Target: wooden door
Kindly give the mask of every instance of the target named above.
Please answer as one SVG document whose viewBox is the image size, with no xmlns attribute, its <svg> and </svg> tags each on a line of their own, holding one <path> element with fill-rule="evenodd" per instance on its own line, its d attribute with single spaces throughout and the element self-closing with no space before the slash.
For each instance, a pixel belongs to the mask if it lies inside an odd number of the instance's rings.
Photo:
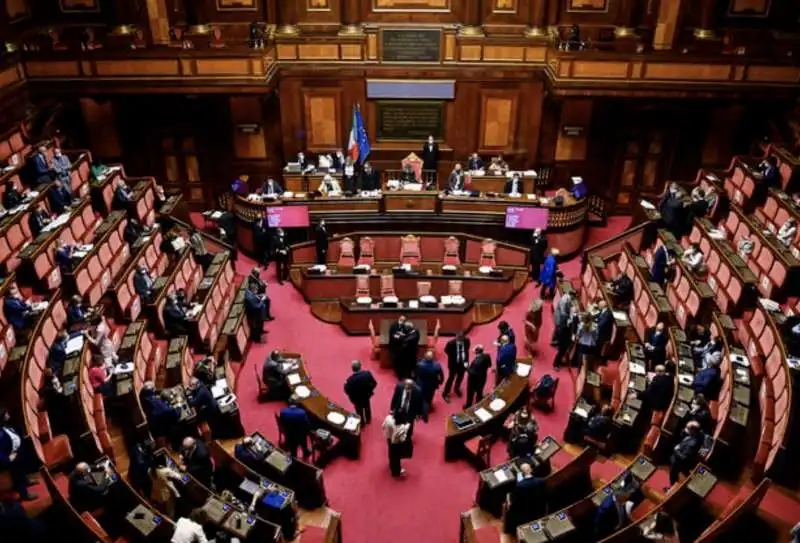
<svg viewBox="0 0 800 543">
<path fill-rule="evenodd" d="M 194 204 L 201 204 L 205 202 L 206 197 L 200 177 L 200 167 L 194 138 L 190 136 L 164 136 L 161 141 L 161 148 L 165 173 L 166 188 L 182 190 L 185 201 Z"/>
<path fill-rule="evenodd" d="M 631 135 L 622 139 L 617 155 L 617 165 L 615 169 L 615 176 L 617 187 L 614 209 L 615 213 L 631 213 L 641 199 L 653 200 L 662 192 L 665 181 L 664 176 L 669 160 L 669 154 L 666 149 L 664 135 L 660 132 L 652 132 L 648 134 Z"/>
</svg>

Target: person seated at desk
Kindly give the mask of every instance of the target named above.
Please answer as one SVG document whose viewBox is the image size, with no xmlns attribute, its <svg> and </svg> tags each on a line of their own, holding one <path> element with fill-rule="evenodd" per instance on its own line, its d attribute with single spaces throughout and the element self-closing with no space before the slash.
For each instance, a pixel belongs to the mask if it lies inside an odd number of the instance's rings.
<svg viewBox="0 0 800 543">
<path fill-rule="evenodd" d="M 52 168 L 55 175 L 55 179 L 65 184 L 70 184 L 71 182 L 72 164 L 69 158 L 63 154 L 61 148 L 55 148 L 53 152 L 52 164 Z"/>
<path fill-rule="evenodd" d="M 509 496 L 509 504 L 504 523 L 504 533 L 509 534 L 516 534 L 517 527 L 541 517 L 547 513 L 547 488 L 545 479 L 533 476 L 533 469 L 530 463 L 524 462 L 519 467 L 516 484 Z"/>
<path fill-rule="evenodd" d="M 281 410 L 279 416 L 279 425 L 285 437 L 286 449 L 293 457 L 298 458 L 298 449 L 301 449 L 303 453 L 303 458 L 310 457 L 310 452 L 308 446 L 308 442 L 311 431 L 311 423 L 308 415 L 303 408 L 299 406 L 299 401 L 297 397 L 291 396 L 288 402 L 288 406 Z"/>
<path fill-rule="evenodd" d="M 574 176 L 576 177 L 571 177 L 572 186 L 570 190 L 571 195 L 577 200 L 580 200 L 588 195 L 588 189 L 585 184 L 583 178 L 578 176 Z"/>
<path fill-rule="evenodd" d="M 234 449 L 234 457 L 239 461 L 254 471 L 258 473 L 261 464 L 263 463 L 266 457 L 266 453 L 259 450 L 254 446 L 255 444 L 253 437 L 249 436 L 243 438 L 242 442 L 236 445 Z"/>
<path fill-rule="evenodd" d="M 269 398 L 282 401 L 288 398 L 290 393 L 281 365 L 283 362 L 279 350 L 273 350 L 265 361 L 262 367 L 262 381 L 268 388 L 268 392 Z"/>
<path fill-rule="evenodd" d="M 342 192 L 341 186 L 338 181 L 332 175 L 326 174 L 323 178 L 317 190 L 324 195 L 333 194 L 338 194 Z"/>
<path fill-rule="evenodd" d="M 214 372 L 216 364 L 214 356 L 210 355 L 197 361 L 194 365 L 192 372 L 192 376 L 196 378 L 208 387 L 214 386 L 216 379 Z"/>
<path fill-rule="evenodd" d="M 655 374 L 652 379 L 643 392 L 639 393 L 639 397 L 647 407 L 654 411 L 665 411 L 671 403 L 674 392 L 674 378 L 667 374 L 665 365 L 659 365 L 655 367 Z"/>
<path fill-rule="evenodd" d="M 347 157 L 344 165 L 342 169 L 342 183 L 344 191 L 349 194 L 354 194 L 360 191 L 360 184 L 359 179 L 356 173 L 355 163 L 351 157 Z"/>
<path fill-rule="evenodd" d="M 274 179 L 270 177 L 264 183 L 261 190 L 262 195 L 272 197 L 278 197 L 284 193 L 284 189 L 279 182 Z"/>
<path fill-rule="evenodd" d="M 189 237 L 189 245 L 195 260 L 205 272 L 209 268 L 215 256 L 207 250 L 203 236 L 196 229 Z"/>
<path fill-rule="evenodd" d="M 51 168 L 46 153 L 48 148 L 44 145 L 40 145 L 37 149 L 37 152 L 29 158 L 28 167 L 29 167 L 30 177 L 27 181 L 30 181 L 29 186 L 32 186 L 43 183 L 50 183 L 53 179 L 53 172 Z"/>
<path fill-rule="evenodd" d="M 502 152 L 495 157 L 492 158 L 488 168 L 488 173 L 494 175 L 505 175 L 508 169 L 508 165 L 503 158 Z"/>
<path fill-rule="evenodd" d="M 3 207 L 7 210 L 11 210 L 21 204 L 23 200 L 23 194 L 19 191 L 13 179 L 8 179 L 5 183 L 4 188 L 5 188 L 2 200 Z"/>
<path fill-rule="evenodd" d="M 695 187 L 691 193 L 691 204 L 688 206 L 692 217 L 696 217 L 698 218 L 705 217 L 708 212 L 709 208 L 708 202 L 705 198 L 705 191 L 699 187 Z"/>
<path fill-rule="evenodd" d="M 124 180 L 120 179 L 114 192 L 112 203 L 112 207 L 117 210 L 125 211 L 132 215 L 135 210 L 133 199 L 133 191 Z"/>
<path fill-rule="evenodd" d="M 344 385 L 344 391 L 353 405 L 356 413 L 360 416 L 364 424 L 369 424 L 371 421 L 371 399 L 377 386 L 377 382 L 370 371 L 362 369 L 362 365 L 360 360 L 354 360 L 352 363 L 352 373 L 347 379 Z"/>
<path fill-rule="evenodd" d="M 82 327 L 83 325 L 87 324 L 87 320 L 90 312 L 83 307 L 82 299 L 78 294 L 71 297 L 66 309 L 67 327 L 70 330 Z"/>
<path fill-rule="evenodd" d="M 778 188 L 780 185 L 780 173 L 778 169 L 777 160 L 774 156 L 769 156 L 759 164 L 756 169 L 756 174 L 766 186 Z"/>
<path fill-rule="evenodd" d="M 421 361 L 417 364 L 416 371 L 417 385 L 421 390 L 423 403 L 421 417 L 424 422 L 428 423 L 428 414 L 430 410 L 436 390 L 444 383 L 444 374 L 441 366 L 439 362 L 434 360 L 434 355 L 433 351 L 427 351 Z"/>
<path fill-rule="evenodd" d="M 69 339 L 69 333 L 65 330 L 60 330 L 57 334 L 48 354 L 47 365 L 53 372 L 57 376 L 61 376 L 64 365 L 67 359 L 67 346 Z"/>
<path fill-rule="evenodd" d="M 703 394 L 708 400 L 717 400 L 721 386 L 721 371 L 720 373 L 721 358 L 718 360 L 712 360 L 708 367 L 700 370 L 694 377 L 692 388 L 697 394 Z"/>
<path fill-rule="evenodd" d="M 72 205 L 72 194 L 68 187 L 61 180 L 56 180 L 50 188 L 48 192 L 48 198 L 51 210 L 54 214 L 59 215 L 65 212 Z"/>
<path fill-rule="evenodd" d="M 30 303 L 24 300 L 17 284 L 12 282 L 4 298 L 4 302 L 3 309 L 5 318 L 13 326 L 15 333 L 20 334 L 33 325 L 36 316 Z"/>
<path fill-rule="evenodd" d="M 669 480 L 670 486 L 664 488 L 664 493 L 669 492 L 669 489 L 678 482 L 682 473 L 684 474 L 694 467 L 698 459 L 698 456 L 705 440 L 705 435 L 699 425 L 695 420 L 687 423 L 680 441 L 674 448 L 670 457 Z"/>
<path fill-rule="evenodd" d="M 295 162 L 299 167 L 300 171 L 304 173 L 309 172 L 314 170 L 313 160 L 301 151 L 296 154 Z"/>
<path fill-rule="evenodd" d="M 785 248 L 790 248 L 797 234 L 797 224 L 795 218 L 788 218 L 786 222 L 781 226 L 777 233 L 777 239 Z"/>
<path fill-rule="evenodd" d="M 130 245 L 133 245 L 139 238 L 144 233 L 144 229 L 137 219 L 131 216 L 128 220 L 123 232 L 123 237 L 124 241 Z"/>
<path fill-rule="evenodd" d="M 361 175 L 360 190 L 365 191 L 376 191 L 381 189 L 380 175 L 373 167 L 370 162 L 365 162 Z"/>
<path fill-rule="evenodd" d="M 716 191 L 712 185 L 708 185 L 706 189 L 698 185 L 692 189 L 690 195 L 693 203 L 703 199 L 705 202 L 706 211 L 713 209 L 713 208 L 717 201 L 717 196 Z M 698 211 L 700 208 L 698 205 Z"/>
<path fill-rule="evenodd" d="M 511 179 L 507 180 L 504 187 L 504 193 L 508 195 L 519 195 L 524 192 L 523 183 L 518 172 L 514 172 Z"/>
<path fill-rule="evenodd" d="M 92 511 L 102 508 L 107 505 L 109 488 L 112 483 L 111 477 L 112 473 L 110 468 L 106 468 L 103 480 L 99 481 L 93 476 L 92 471 L 88 463 L 84 462 L 79 462 L 69 476 L 69 481 L 68 485 L 69 493 L 69 500 L 72 506 L 79 512 Z"/>
<path fill-rule="evenodd" d="M 23 436 L 17 429 L 12 426 L 10 414 L 5 408 L 0 407 L 0 468 L 10 472 L 13 490 L 19 494 L 19 498 L 24 501 L 31 501 L 37 499 L 37 495 L 29 493 L 28 489 L 27 466 L 28 459 L 22 445 Z"/>
<path fill-rule="evenodd" d="M 588 419 L 584 433 L 585 436 L 598 440 L 603 440 L 607 439 L 611 430 L 614 411 L 611 405 L 607 404 L 602 407 L 599 413 L 595 414 Z"/>
<path fill-rule="evenodd" d="M 167 400 L 165 395 L 160 393 L 156 390 L 155 385 L 152 381 L 145 381 L 140 392 L 140 401 L 153 437 L 170 437 L 173 444 L 179 443 L 176 438 L 179 429 L 177 424 L 180 419 L 180 413 Z"/>
<path fill-rule="evenodd" d="M 118 356 L 113 343 L 110 338 L 110 330 L 104 319 L 98 315 L 94 315 L 90 320 L 90 327 L 82 333 L 85 337 L 96 353 L 102 357 L 106 366 L 110 367 L 118 362 Z"/>
<path fill-rule="evenodd" d="M 510 430 L 507 450 L 509 458 L 520 457 L 529 457 L 533 456 L 538 439 L 538 424 L 535 418 L 530 413 L 526 407 L 523 407 L 515 414 L 512 426 Z"/>
<path fill-rule="evenodd" d="M 516 367 L 517 350 L 515 344 L 511 343 L 508 335 L 503 335 L 500 339 L 496 359 L 496 385 L 497 385 L 512 374 Z"/>
<path fill-rule="evenodd" d="M 704 269 L 704 255 L 698 243 L 692 243 L 688 249 L 684 251 L 681 260 L 687 268 L 690 271 L 697 274 L 701 273 Z"/>
<path fill-rule="evenodd" d="M 659 365 L 663 365 L 666 359 L 666 349 L 668 342 L 667 334 L 665 331 L 665 324 L 662 322 L 658 322 L 654 330 L 649 334 L 648 339 L 644 346 L 645 350 L 645 358 L 651 367 Z"/>
<path fill-rule="evenodd" d="M 213 424 L 218 413 L 218 405 L 207 385 L 203 383 L 196 377 L 191 377 L 189 381 L 188 390 L 187 389 L 189 403 L 195 410 L 199 421 Z"/>
<path fill-rule="evenodd" d="M 176 293 L 167 294 L 166 302 L 162 311 L 162 315 L 166 332 L 171 337 L 175 337 L 189 334 L 188 319 L 186 311 L 178 301 Z"/>
<path fill-rule="evenodd" d="M 448 180 L 448 187 L 451 192 L 461 192 L 465 191 L 465 179 L 461 164 L 460 163 L 456 163 L 453 170 L 450 174 Z"/>
<path fill-rule="evenodd" d="M 95 393 L 103 395 L 106 399 L 115 395 L 114 381 L 113 376 L 110 370 L 106 365 L 102 357 L 98 355 L 94 355 L 91 360 L 91 366 L 88 372 L 89 382 Z"/>
<path fill-rule="evenodd" d="M 265 296 L 257 294 L 255 285 L 249 284 L 245 294 L 245 312 L 250 328 L 250 339 L 258 343 L 262 342 L 263 329 L 266 311 Z"/>
<path fill-rule="evenodd" d="M 207 488 L 212 488 L 211 484 L 214 471 L 213 464 L 208 450 L 205 443 L 192 437 L 187 437 L 183 439 L 181 450 L 179 454 L 180 464 L 180 469 L 188 473 Z"/>
<path fill-rule="evenodd" d="M 134 289 L 137 295 L 141 298 L 142 302 L 147 303 L 151 301 L 155 298 L 156 294 L 154 290 L 154 280 L 150 274 L 146 264 L 142 262 L 137 265 L 133 279 Z"/>
<path fill-rule="evenodd" d="M 484 169 L 485 163 L 482 159 L 477 152 L 473 152 L 470 156 L 468 160 L 467 167 L 468 170 L 473 172 L 476 171 L 480 171 Z"/>
<path fill-rule="evenodd" d="M 692 421 L 696 421 L 704 432 L 713 432 L 713 419 L 708 402 L 703 394 L 696 393 L 691 402 L 689 410 L 684 419 L 685 423 Z"/>
<path fill-rule="evenodd" d="M 409 164 L 404 164 L 399 180 L 401 188 L 408 184 L 415 184 L 419 182 L 416 177 L 413 167 Z"/>
<path fill-rule="evenodd" d="M 627 274 L 622 274 L 610 283 L 610 293 L 616 306 L 627 306 L 633 300 L 634 288 L 631 278 Z"/>
<path fill-rule="evenodd" d="M 29 228 L 34 239 L 39 236 L 44 227 L 51 222 L 51 216 L 42 206 L 31 212 L 28 221 Z"/>
<path fill-rule="evenodd" d="M 605 497 L 595 512 L 594 523 L 594 541 L 599 541 L 620 530 L 630 522 L 631 518 L 631 514 L 636 504 L 631 500 L 632 492 L 628 489 L 624 487 L 623 488 Z"/>
<path fill-rule="evenodd" d="M 55 261 L 59 268 L 62 276 L 73 273 L 74 268 L 73 257 L 75 250 L 75 246 L 66 244 L 63 239 L 58 238 L 55 254 Z"/>
</svg>

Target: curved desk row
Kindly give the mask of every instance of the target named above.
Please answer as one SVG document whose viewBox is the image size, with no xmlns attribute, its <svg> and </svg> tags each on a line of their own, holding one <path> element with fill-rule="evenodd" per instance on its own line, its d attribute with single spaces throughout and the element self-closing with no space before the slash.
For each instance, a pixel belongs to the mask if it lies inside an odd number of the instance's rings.
<svg viewBox="0 0 800 543">
<path fill-rule="evenodd" d="M 345 232 L 358 225 L 396 230 L 407 230 L 409 222 L 413 222 L 415 229 L 437 232 L 443 229 L 471 232 L 487 237 L 527 244 L 530 238 L 530 231 L 505 228 L 506 209 L 510 207 L 543 208 L 548 209 L 547 228 L 549 246 L 560 250 L 562 257 L 568 257 L 577 253 L 582 247 L 585 235 L 588 199 L 568 200 L 564 206 L 554 206 L 551 199 L 546 205 L 524 198 L 511 198 L 503 195 L 488 197 L 444 196 L 437 192 L 396 191 L 373 197 L 296 197 L 279 200 L 253 201 L 237 194 L 233 201 L 233 211 L 237 218 L 237 239 L 242 248 L 250 252 L 254 250 L 252 222 L 264 216 L 266 207 L 281 206 L 308 206 L 313 222 L 324 218 L 332 233 Z"/>
</svg>

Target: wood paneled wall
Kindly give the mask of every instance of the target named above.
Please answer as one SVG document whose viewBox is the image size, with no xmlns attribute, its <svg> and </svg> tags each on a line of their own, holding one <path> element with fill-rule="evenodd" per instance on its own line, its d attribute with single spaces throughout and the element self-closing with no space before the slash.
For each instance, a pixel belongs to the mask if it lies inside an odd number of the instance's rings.
<svg viewBox="0 0 800 543">
<path fill-rule="evenodd" d="M 80 98 L 80 105 L 90 144 L 90 148 L 97 157 L 105 159 L 118 159 L 122 157 L 122 151 L 118 135 L 115 105 L 111 100 L 98 100 L 91 98 Z"/>
</svg>

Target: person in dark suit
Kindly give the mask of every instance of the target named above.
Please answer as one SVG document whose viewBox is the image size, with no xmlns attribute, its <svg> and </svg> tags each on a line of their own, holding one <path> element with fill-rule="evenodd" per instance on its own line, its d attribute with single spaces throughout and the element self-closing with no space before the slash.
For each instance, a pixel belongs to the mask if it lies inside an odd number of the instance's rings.
<svg viewBox="0 0 800 543">
<path fill-rule="evenodd" d="M 73 273 L 74 265 L 72 258 L 76 248 L 72 245 L 67 245 L 61 238 L 57 242 L 57 248 L 55 252 L 55 261 L 61 272 L 62 276 Z"/>
<path fill-rule="evenodd" d="M 50 203 L 50 209 L 54 214 L 59 215 L 65 212 L 72 202 L 72 195 L 66 187 L 60 180 L 56 180 L 55 182 L 48 192 L 48 199 Z"/>
<path fill-rule="evenodd" d="M 414 374 L 417 358 L 418 347 L 421 339 L 419 331 L 412 321 L 406 320 L 404 332 L 400 344 L 400 367 L 396 368 L 400 379 Z"/>
<path fill-rule="evenodd" d="M 477 152 L 475 152 L 469 157 L 468 161 L 467 170 L 472 171 L 483 170 L 485 165 L 483 159 L 479 156 Z"/>
<path fill-rule="evenodd" d="M 175 292 L 168 294 L 162 313 L 165 329 L 170 338 L 189 334 L 187 315 L 181 304 L 179 304 Z"/>
<path fill-rule="evenodd" d="M 289 273 L 289 250 L 285 232 L 282 228 L 277 228 L 272 239 L 272 258 L 276 264 L 276 273 L 278 280 L 281 285 L 288 279 Z"/>
<path fill-rule="evenodd" d="M 659 365 L 655 367 L 655 374 L 652 380 L 640 395 L 640 399 L 653 411 L 665 411 L 671 403 L 674 392 L 674 381 L 673 377 L 667 374 L 666 369 L 664 365 Z"/>
<path fill-rule="evenodd" d="M 774 156 L 768 156 L 765 160 L 760 163 L 758 167 L 758 171 L 764 184 L 769 187 L 780 188 L 780 173 L 778 169 L 777 160 Z"/>
<path fill-rule="evenodd" d="M 137 219 L 131 216 L 128 220 L 123 232 L 123 237 L 124 241 L 130 245 L 133 245 L 139 238 L 144 233 L 144 229 Z"/>
<path fill-rule="evenodd" d="M 155 444 L 150 438 L 146 438 L 134 444 L 129 453 L 130 461 L 128 472 L 128 478 L 133 488 L 143 496 L 151 496 L 153 484 L 149 471 L 153 468 L 153 453 L 155 449 Z"/>
<path fill-rule="evenodd" d="M 45 183 L 50 183 L 53 179 L 53 172 L 49 164 L 46 153 L 47 149 L 45 145 L 40 145 L 37 150 L 37 151 L 31 158 L 31 172 L 36 184 Z"/>
<path fill-rule="evenodd" d="M 705 191 L 701 188 L 697 187 L 697 192 L 693 191 L 692 196 L 692 201 L 689 207 L 689 210 L 692 217 L 700 218 L 706 216 L 710 207 L 705 197 Z"/>
<path fill-rule="evenodd" d="M 4 298 L 4 302 L 3 309 L 5 318 L 13 327 L 16 333 L 20 333 L 31 325 L 34 318 L 32 307 L 28 302 L 23 299 L 18 287 L 15 283 L 10 286 Z"/>
<path fill-rule="evenodd" d="M 599 311 L 595 318 L 597 329 L 597 353 L 602 354 L 603 348 L 610 340 L 613 333 L 614 317 L 605 300 L 601 300 L 598 304 Z"/>
<path fill-rule="evenodd" d="M 460 163 L 456 163 L 448 178 L 448 186 L 449 190 L 454 192 L 459 191 L 465 191 L 465 179 L 461 164 Z"/>
<path fill-rule="evenodd" d="M 3 207 L 7 210 L 11 210 L 21 204 L 23 200 L 23 196 L 17 187 L 13 179 L 8 179 L 4 185 L 5 189 L 3 194 L 2 203 Z"/>
<path fill-rule="evenodd" d="M 317 260 L 317 264 L 327 264 L 327 258 L 329 242 L 329 235 L 324 218 L 318 224 L 315 230 L 315 244 Z"/>
<path fill-rule="evenodd" d="M 213 464 L 208 449 L 204 443 L 192 437 L 187 437 L 183 439 L 180 455 L 180 469 L 188 473 L 207 488 L 211 488 L 211 484 L 214 471 Z"/>
<path fill-rule="evenodd" d="M 531 279 L 537 282 L 539 286 L 539 274 L 547 254 L 548 246 L 547 240 L 541 229 L 538 228 L 533 231 L 532 238 L 530 255 L 531 265 Z"/>
<path fill-rule="evenodd" d="M 265 307 L 263 298 L 257 293 L 255 285 L 250 284 L 245 292 L 245 311 L 250 327 L 250 339 L 258 343 L 262 342 L 263 329 L 264 323 Z"/>
<path fill-rule="evenodd" d="M 362 363 L 358 360 L 352 361 L 352 369 L 353 373 L 348 377 L 344 385 L 344 390 L 354 407 L 357 414 L 361 417 L 364 424 L 369 424 L 371 421 L 371 399 L 377 386 L 377 382 L 370 371 L 362 369 Z"/>
<path fill-rule="evenodd" d="M 120 179 L 114 192 L 112 203 L 112 208 L 125 211 L 132 215 L 134 214 L 135 208 L 134 203 L 132 199 L 133 193 L 132 189 L 122 180 Z"/>
<path fill-rule="evenodd" d="M 269 196 L 273 196 L 277 197 L 283 194 L 284 190 L 280 183 L 272 178 L 268 178 L 264 183 L 262 187 L 262 195 Z"/>
<path fill-rule="evenodd" d="M 288 399 L 290 395 L 290 391 L 286 382 L 284 373 L 281 368 L 282 359 L 279 350 L 273 350 L 265 361 L 262 367 L 262 380 L 267 385 L 270 399 L 284 400 Z"/>
<path fill-rule="evenodd" d="M 370 162 L 365 162 L 362 173 L 361 172 L 360 190 L 369 191 L 379 190 L 381 186 L 379 173 L 375 170 Z"/>
<path fill-rule="evenodd" d="M 301 171 L 304 171 L 310 168 L 314 168 L 312 158 L 308 156 L 302 151 L 297 153 L 295 161 L 299 166 Z"/>
<path fill-rule="evenodd" d="M 66 330 L 62 329 L 58 333 L 49 351 L 47 364 L 56 376 L 61 376 L 64 364 L 67 358 L 67 344 L 69 340 L 69 335 Z"/>
<path fill-rule="evenodd" d="M 496 384 L 498 384 L 504 379 L 510 376 L 513 372 L 516 366 L 517 350 L 515 344 L 511 343 L 508 335 L 501 336 L 496 359 Z"/>
<path fill-rule="evenodd" d="M 81 327 L 87 323 L 88 311 L 84 309 L 80 295 L 75 295 L 70 298 L 69 303 L 66 309 L 67 322 L 67 326 L 70 330 Z"/>
<path fill-rule="evenodd" d="M 266 280 L 261 279 L 261 269 L 255 266 L 251 271 L 246 280 L 247 280 L 248 288 L 252 287 L 255 288 L 255 293 L 262 299 L 264 306 L 264 313 L 263 317 L 265 321 L 271 321 L 275 319 L 271 314 L 271 301 L 267 294 L 267 289 L 268 285 Z"/>
<path fill-rule="evenodd" d="M 436 390 L 441 386 L 444 381 L 444 375 L 440 363 L 434 360 L 434 355 L 433 351 L 427 351 L 421 361 L 417 364 L 416 371 L 417 384 L 421 391 L 423 403 L 421 417 L 424 422 L 428 423 L 428 414 L 430 410 Z"/>
<path fill-rule="evenodd" d="M 695 394 L 685 418 L 685 422 L 696 421 L 704 432 L 713 432 L 713 418 L 708 403 L 703 394 Z"/>
<path fill-rule="evenodd" d="M 423 164 L 423 170 L 430 171 L 433 177 L 432 181 L 436 186 L 437 178 L 436 172 L 438 167 L 439 153 L 439 146 L 431 134 L 423 146 L 420 157 L 422 158 Z"/>
<path fill-rule="evenodd" d="M 256 256 L 257 261 L 268 266 L 271 259 L 271 239 L 268 224 L 268 219 L 266 216 L 252 222 L 254 252 Z"/>
<path fill-rule="evenodd" d="M 450 394 L 455 383 L 455 395 L 460 398 L 462 396 L 461 387 L 465 373 L 469 364 L 470 340 L 464 336 L 463 332 L 459 332 L 454 339 L 450 340 L 446 345 L 444 350 L 448 360 L 448 375 L 443 392 L 443 398 L 448 404 L 450 401 Z"/>
<path fill-rule="evenodd" d="M 258 472 L 262 463 L 265 460 L 266 454 L 255 447 L 253 438 L 249 436 L 243 438 L 242 442 L 236 445 L 234 449 L 234 457 L 252 470 Z"/>
<path fill-rule="evenodd" d="M 215 422 L 216 415 L 218 414 L 218 406 L 209 388 L 196 377 L 191 377 L 189 383 L 188 389 L 189 395 L 189 403 L 195 410 L 199 421 L 203 421 L 211 423 Z"/>
<path fill-rule="evenodd" d="M 631 278 L 625 274 L 621 274 L 611 282 L 611 293 L 614 303 L 618 306 L 626 307 L 633 300 L 634 288 Z"/>
<path fill-rule="evenodd" d="M 23 436 L 11 424 L 9 412 L 4 408 L 0 407 L 0 467 L 4 471 L 9 471 L 12 479 L 12 487 L 19 495 L 21 500 L 28 501 L 35 500 L 38 496 L 28 492 L 28 482 L 26 468 L 27 459 L 23 447 Z"/>
<path fill-rule="evenodd" d="M 497 342 L 499 343 L 502 336 L 504 335 L 508 336 L 509 342 L 515 345 L 516 341 L 515 333 L 507 321 L 500 321 L 498 325 L 498 337 Z"/>
<path fill-rule="evenodd" d="M 663 286 L 665 284 L 667 276 L 667 270 L 670 257 L 668 250 L 665 245 L 661 244 L 655 252 L 651 274 L 653 281 Z"/>
<path fill-rule="evenodd" d="M 518 172 L 514 172 L 511 179 L 507 180 L 504 186 L 504 194 L 521 194 L 524 192 L 523 183 Z"/>
<path fill-rule="evenodd" d="M 414 424 L 415 420 L 421 415 L 422 409 L 422 392 L 412 379 L 406 379 L 396 385 L 390 404 L 390 411 L 395 420 L 399 424 L 403 424 L 407 423 L 411 425 L 408 434 L 410 439 L 413 434 Z"/>
<path fill-rule="evenodd" d="M 403 369 L 402 350 L 403 340 L 407 331 L 406 322 L 406 316 L 400 315 L 397 320 L 390 325 L 388 335 L 388 348 L 391 361 L 399 380 L 403 378 Z"/>
<path fill-rule="evenodd" d="M 602 440 L 607 438 L 611 429 L 613 413 L 613 408 L 609 405 L 605 405 L 601 408 L 600 412 L 590 417 L 584 430 L 584 434 L 589 437 Z"/>
<path fill-rule="evenodd" d="M 31 213 L 28 220 L 29 224 L 29 228 L 34 239 L 40 234 L 42 230 L 50 221 L 50 216 L 46 210 L 40 207 L 32 212 Z"/>
<path fill-rule="evenodd" d="M 665 197 L 659 205 L 659 211 L 661 215 L 661 221 L 664 227 L 679 238 L 682 236 L 686 224 L 684 207 L 676 186 L 669 189 Z"/>
<path fill-rule="evenodd" d="M 650 367 L 664 364 L 666 359 L 666 349 L 668 342 L 668 337 L 665 328 L 664 322 L 658 322 L 654 330 L 649 334 L 648 339 L 644 346 L 646 359 Z"/>
<path fill-rule="evenodd" d="M 706 398 L 710 400 L 717 400 L 721 386 L 721 375 L 720 368 L 721 360 L 712 360 L 708 367 L 701 370 L 695 375 L 692 385 L 693 390 L 698 394 L 702 394 Z"/>
<path fill-rule="evenodd" d="M 291 397 L 288 402 L 288 406 L 281 410 L 279 416 L 279 423 L 285 437 L 287 451 L 296 458 L 298 449 L 302 449 L 304 459 L 311 455 L 308 446 L 308 441 L 311 430 L 311 422 L 306 412 L 299 405 L 297 397 Z"/>
<path fill-rule="evenodd" d="M 692 469 L 698 459 L 698 455 L 703 445 L 704 436 L 698 422 L 692 421 L 686 424 L 683 436 L 680 441 L 674 448 L 670 458 L 669 480 L 670 486 L 665 488 L 665 492 L 669 491 L 670 487 L 679 481 L 681 473 L 685 473 Z"/>
<path fill-rule="evenodd" d="M 484 394 L 484 388 L 487 380 L 488 372 L 491 367 L 492 362 L 490 356 L 485 353 L 482 345 L 476 345 L 474 349 L 474 357 L 467 369 L 467 385 L 466 400 L 464 405 L 464 409 L 470 407 L 473 403 L 481 400 Z"/>
<path fill-rule="evenodd" d="M 546 514 L 547 510 L 547 492 L 545 479 L 534 477 L 532 466 L 526 462 L 520 465 L 516 484 L 510 496 L 510 505 L 505 517 L 504 530 L 506 534 L 516 534 L 517 527 L 525 523 L 530 522 Z"/>
<path fill-rule="evenodd" d="M 134 289 L 136 293 L 144 303 L 151 301 L 155 297 L 154 286 L 154 281 L 149 272 L 145 263 L 139 263 L 136 268 L 136 271 L 133 278 Z"/>
<path fill-rule="evenodd" d="M 147 419 L 148 425 L 153 437 L 168 437 L 175 447 L 180 444 L 180 429 L 178 423 L 181 414 L 165 400 L 157 391 L 152 381 L 147 381 L 143 383 L 140 393 L 140 403 Z"/>
<path fill-rule="evenodd" d="M 593 541 L 599 541 L 619 530 L 629 523 L 634 504 L 630 499 L 631 494 L 624 489 L 621 489 L 605 497 L 595 512 L 594 523 L 594 537 Z"/>
<path fill-rule="evenodd" d="M 342 172 L 345 166 L 348 157 L 344 153 L 342 149 L 338 149 L 332 157 L 332 168 L 337 172 Z"/>
<path fill-rule="evenodd" d="M 96 480 L 92 473 L 89 465 L 85 462 L 79 462 L 69 476 L 69 501 L 79 512 L 92 511 L 103 507 L 108 499 L 108 494 L 110 483 L 109 477 L 110 473 L 106 471 L 106 477 L 101 481 Z"/>
<path fill-rule="evenodd" d="M 72 164 L 69 158 L 63 154 L 61 148 L 57 148 L 53 150 L 52 168 L 55 175 L 55 179 L 67 185 L 71 183 Z"/>
</svg>

